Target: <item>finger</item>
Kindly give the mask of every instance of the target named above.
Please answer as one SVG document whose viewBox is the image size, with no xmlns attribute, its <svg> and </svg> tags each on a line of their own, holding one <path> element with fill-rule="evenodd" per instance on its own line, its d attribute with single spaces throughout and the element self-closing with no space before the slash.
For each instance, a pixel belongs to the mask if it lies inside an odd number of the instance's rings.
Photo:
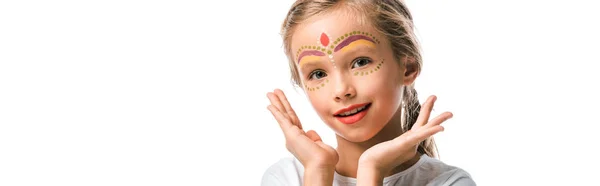
<svg viewBox="0 0 600 186">
<path fill-rule="evenodd" d="M 450 112 L 444 112 L 433 119 L 426 124 L 426 127 L 435 126 L 435 125 L 439 125 L 449 119 L 453 117 L 453 114 Z"/>
<path fill-rule="evenodd" d="M 277 95 L 281 102 L 286 112 L 293 124 L 296 124 L 301 130 L 302 128 L 302 126 L 295 112 L 292 108 L 284 93 L 280 89 L 276 89 L 274 93 Z"/>
<path fill-rule="evenodd" d="M 435 95 L 431 95 L 422 106 L 418 116 L 417 120 L 413 125 L 412 130 L 415 130 L 424 125 L 428 122 L 431 112 L 432 109 L 437 98 Z"/>
<path fill-rule="evenodd" d="M 321 137 L 313 130 L 310 130 L 306 132 L 307 137 L 313 141 L 322 141 Z"/>
<path fill-rule="evenodd" d="M 269 92 L 268 94 L 267 92 L 267 96 L 271 103 L 271 105 L 275 106 L 278 110 L 279 111 L 280 111 L 283 116 L 289 119 L 289 116 L 288 116 L 286 111 L 277 95 L 273 93 Z"/>
<path fill-rule="evenodd" d="M 277 121 L 284 134 L 284 135 L 286 138 L 287 139 L 293 136 L 294 130 L 294 125 L 292 124 L 291 123 L 288 118 L 284 117 L 280 111 L 274 106 L 272 105 L 270 105 L 267 107 L 269 111 L 270 111 Z"/>
</svg>

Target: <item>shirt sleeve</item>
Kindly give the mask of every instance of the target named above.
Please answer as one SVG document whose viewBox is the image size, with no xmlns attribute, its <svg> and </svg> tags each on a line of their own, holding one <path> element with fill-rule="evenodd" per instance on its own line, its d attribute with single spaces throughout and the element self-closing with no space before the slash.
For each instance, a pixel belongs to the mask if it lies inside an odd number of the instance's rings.
<svg viewBox="0 0 600 186">
<path fill-rule="evenodd" d="M 448 178 L 445 184 L 442 185 L 455 186 L 476 186 L 476 184 L 472 178 L 471 178 L 470 174 L 465 171 L 461 169 L 455 169 L 451 175 Z"/>
<path fill-rule="evenodd" d="M 302 179 L 300 173 L 304 171 L 298 169 L 300 165 L 297 165 L 295 158 L 283 158 L 276 163 L 270 166 L 263 174 L 261 182 L 261 186 L 297 186 L 301 185 L 301 181 Z"/>
<path fill-rule="evenodd" d="M 469 177 L 461 177 L 459 178 L 458 178 L 452 183 L 448 185 L 452 186 L 476 186 L 476 183 Z"/>
<path fill-rule="evenodd" d="M 265 172 L 262 178 L 261 182 L 261 186 L 278 186 L 285 185 L 284 183 L 280 181 L 277 177 L 269 172 Z"/>
<path fill-rule="evenodd" d="M 476 184 L 472 178 L 471 178 L 470 174 L 463 170 L 458 168 L 445 172 L 441 174 L 427 184 L 427 186 L 476 186 Z"/>
</svg>

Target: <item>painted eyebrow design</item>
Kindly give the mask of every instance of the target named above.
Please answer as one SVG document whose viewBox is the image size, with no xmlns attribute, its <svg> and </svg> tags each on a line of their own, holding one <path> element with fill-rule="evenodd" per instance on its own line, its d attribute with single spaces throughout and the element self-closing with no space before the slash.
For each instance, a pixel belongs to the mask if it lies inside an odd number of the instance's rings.
<svg viewBox="0 0 600 186">
<path fill-rule="evenodd" d="M 363 39 L 371 42 L 375 44 L 376 42 L 372 39 L 371 38 L 364 35 L 353 35 L 351 36 L 350 36 L 345 39 L 335 47 L 334 52 L 336 52 L 353 42 L 359 40 Z"/>
<path fill-rule="evenodd" d="M 324 52 L 316 50 L 308 50 L 306 51 L 301 51 L 303 52 L 298 55 L 297 63 L 299 63 L 303 57 L 308 56 L 325 56 L 326 54 Z"/>
</svg>

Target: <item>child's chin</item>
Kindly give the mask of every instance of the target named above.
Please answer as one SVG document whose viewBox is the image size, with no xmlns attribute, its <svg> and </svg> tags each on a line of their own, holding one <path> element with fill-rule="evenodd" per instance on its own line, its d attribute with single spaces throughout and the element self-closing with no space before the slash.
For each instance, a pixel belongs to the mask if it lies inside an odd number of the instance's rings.
<svg viewBox="0 0 600 186">
<path fill-rule="evenodd" d="M 363 142 L 364 142 L 370 139 L 376 135 L 378 133 L 375 131 L 369 131 L 362 129 L 356 129 L 353 131 L 347 131 L 346 133 L 339 135 L 348 141 L 356 143 Z"/>
</svg>

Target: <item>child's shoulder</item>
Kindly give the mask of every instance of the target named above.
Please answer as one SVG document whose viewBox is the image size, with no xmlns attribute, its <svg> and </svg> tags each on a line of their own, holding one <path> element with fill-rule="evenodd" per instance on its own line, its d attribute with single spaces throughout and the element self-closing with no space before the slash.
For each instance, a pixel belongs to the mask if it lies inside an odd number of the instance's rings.
<svg viewBox="0 0 600 186">
<path fill-rule="evenodd" d="M 304 168 L 300 162 L 296 158 L 292 157 L 285 157 L 280 159 L 269 167 L 264 173 L 262 179 L 261 184 L 262 186 L 281 185 L 297 185 L 301 182 L 304 170 Z"/>
<path fill-rule="evenodd" d="M 438 159 L 424 155 L 420 158 L 422 158 L 421 164 L 417 166 L 414 166 L 417 170 L 412 171 L 415 177 L 429 177 L 428 185 L 475 185 L 475 184 L 469 173 L 465 170 L 459 167 L 447 164 Z"/>
</svg>

